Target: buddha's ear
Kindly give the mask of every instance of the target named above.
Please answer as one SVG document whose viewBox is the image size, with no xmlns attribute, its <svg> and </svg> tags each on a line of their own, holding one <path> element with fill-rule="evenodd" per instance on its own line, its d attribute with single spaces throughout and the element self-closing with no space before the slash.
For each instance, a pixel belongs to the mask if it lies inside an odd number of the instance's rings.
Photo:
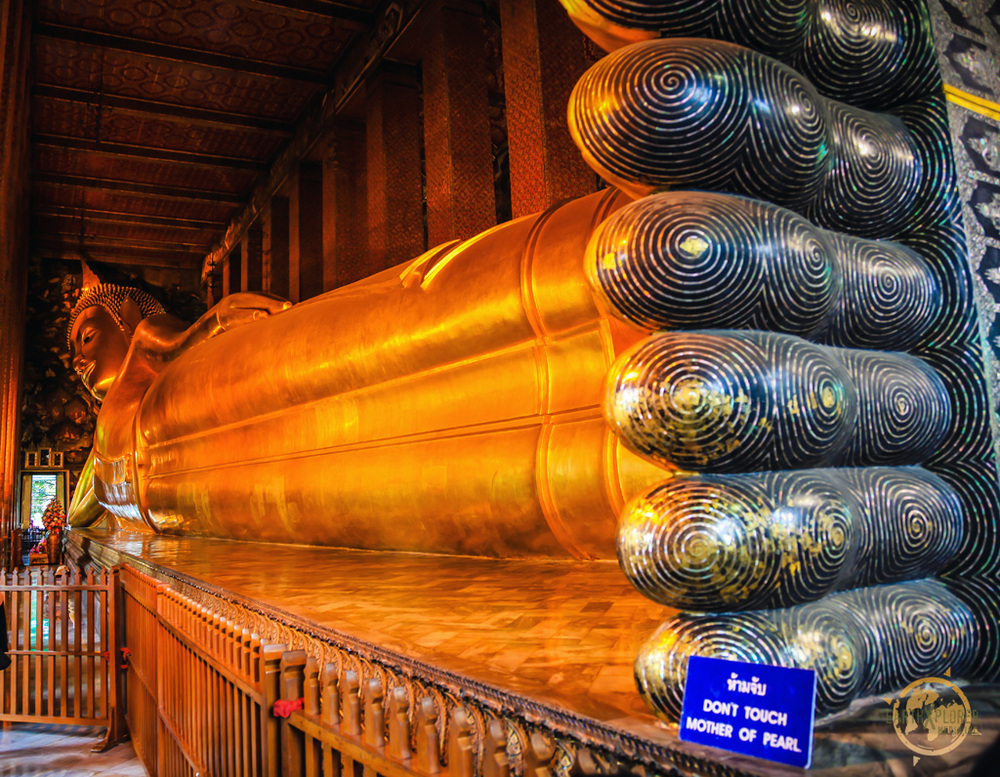
<svg viewBox="0 0 1000 777">
<path fill-rule="evenodd" d="M 137 304 L 131 298 L 126 296 L 120 308 L 120 318 L 122 325 L 125 329 L 130 340 L 136 328 L 143 317 L 142 313 Z"/>
</svg>

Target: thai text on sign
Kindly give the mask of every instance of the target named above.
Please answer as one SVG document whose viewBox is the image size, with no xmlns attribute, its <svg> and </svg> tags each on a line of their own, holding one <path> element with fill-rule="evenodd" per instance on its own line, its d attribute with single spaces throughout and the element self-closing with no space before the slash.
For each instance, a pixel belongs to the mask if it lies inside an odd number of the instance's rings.
<svg viewBox="0 0 1000 777">
<path fill-rule="evenodd" d="M 795 766 L 808 767 L 811 761 L 814 714 L 815 671 L 756 664 L 693 655 L 689 660 L 679 737 L 684 741 L 707 745 Z"/>
</svg>

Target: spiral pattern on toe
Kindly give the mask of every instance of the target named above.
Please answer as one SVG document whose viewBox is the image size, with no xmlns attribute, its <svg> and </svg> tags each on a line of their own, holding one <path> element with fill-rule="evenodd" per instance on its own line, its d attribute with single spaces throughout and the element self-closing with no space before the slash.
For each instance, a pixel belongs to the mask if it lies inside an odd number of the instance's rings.
<svg viewBox="0 0 1000 777">
<path fill-rule="evenodd" d="M 865 107 L 881 108 L 886 105 L 899 105 L 939 85 L 939 79 L 933 47 L 930 42 L 929 23 L 924 4 L 917 2 L 887 2 L 883 0 L 825 0 L 815 4 L 805 38 L 789 63 L 812 80 L 825 95 Z"/>
<path fill-rule="evenodd" d="M 834 469 L 835 476 L 844 482 L 862 509 L 859 547 L 852 574 L 843 581 L 845 587 L 876 585 L 926 577 L 940 572 L 961 546 L 965 528 L 965 516 L 960 496 L 942 479 L 925 470 L 912 467 Z"/>
<path fill-rule="evenodd" d="M 819 601 L 784 609 L 714 615 L 683 613 L 667 620 L 641 649 L 634 667 L 641 694 L 655 713 L 668 720 L 676 720 L 680 713 L 688 659 L 692 654 L 756 663 L 812 669 L 817 671 L 817 715 L 843 710 L 857 696 L 891 692 L 916 678 L 939 675 L 949 668 L 961 676 L 976 656 L 977 624 L 973 612 L 940 581 L 925 580 L 856 590 L 831 595 Z"/>
<path fill-rule="evenodd" d="M 832 145 L 830 171 L 822 178 L 822 191 L 802 210 L 807 217 L 830 228 L 866 237 L 877 237 L 898 233 L 912 214 L 922 175 L 922 161 L 914 141 L 900 120 L 884 115 L 874 114 L 831 101 L 826 104 Z"/>
<path fill-rule="evenodd" d="M 842 447 L 853 426 L 857 403 L 855 387 L 841 364 L 824 349 L 793 336 L 756 332 L 666 333 L 649 338 L 621 356 L 612 368 L 604 412 L 608 421 L 630 448 L 661 463 L 673 463 L 685 468 L 724 472 L 809 466 L 827 458 Z"/>
<path fill-rule="evenodd" d="M 629 503 L 619 522 L 618 555 L 622 570 L 637 589 L 651 599 L 675 608 L 715 611 L 789 606 L 818 598 L 835 589 L 846 572 L 850 572 L 859 543 L 863 544 L 861 507 L 843 483 L 826 470 L 800 472 L 766 473 L 737 476 L 704 476 L 679 478 L 658 486 Z"/>
<path fill-rule="evenodd" d="M 830 232 L 826 234 L 834 247 L 843 277 L 843 292 L 824 324 L 810 338 L 834 345 L 893 350 L 906 350 L 918 342 L 930 326 L 940 309 L 940 292 L 932 270 L 924 260 L 914 252 L 898 244 L 857 239 Z"/>
<path fill-rule="evenodd" d="M 901 230 L 911 213 L 920 187 L 922 165 L 916 142 L 898 120 L 819 98 L 807 80 L 779 62 L 730 44 L 693 39 L 649 40 L 619 49 L 589 69 L 574 87 L 569 106 L 570 131 L 588 163 L 608 180 L 635 195 L 685 186 L 751 194 L 799 210 L 821 225 L 861 235 L 888 236 Z"/>
<path fill-rule="evenodd" d="M 975 619 L 976 627 L 976 652 L 970 661 L 966 674 L 970 679 L 992 681 L 1000 672 L 1000 631 L 996 628 L 1000 620 L 1000 570 L 993 568 L 982 571 L 976 578 L 947 579 L 947 586 L 969 609 Z"/>
<path fill-rule="evenodd" d="M 920 256 L 901 245 L 849 237 L 820 229 L 789 210 L 747 198 L 687 191 L 654 194 L 621 208 L 597 228 L 588 246 L 585 265 L 591 284 L 614 315 L 648 329 L 735 328 L 774 330 L 806 335 L 815 340 L 836 345 L 901 349 L 912 345 L 925 333 L 940 309 L 940 293 L 932 270 Z"/>
<path fill-rule="evenodd" d="M 777 200 L 784 206 L 804 213 L 823 188 L 832 161 L 830 138 L 836 136 L 836 127 L 828 127 L 829 117 L 812 85 L 793 70 L 770 59 L 758 55 L 741 58 L 747 92 L 745 98 L 749 103 L 749 119 L 752 130 L 748 132 L 745 158 L 733 161 L 735 190 L 760 199 L 775 199 L 775 193 L 781 192 Z M 852 159 L 845 163 L 851 170 Z"/>
<path fill-rule="evenodd" d="M 952 668 L 954 673 L 962 673 L 974 657 L 977 632 L 975 617 L 969 608 L 940 581 L 924 580 L 893 586 L 879 586 L 851 591 L 838 595 L 856 617 L 864 616 L 864 635 L 868 648 L 877 658 L 869 670 L 861 692 L 874 694 L 903 686 L 917 678 L 933 676 L 943 668 Z"/>
<path fill-rule="evenodd" d="M 824 0 L 823 4 L 797 0 L 666 0 L 561 0 L 571 17 L 600 44 L 611 50 L 636 40 L 657 36 L 715 38 L 754 48 L 804 72 L 826 96 L 876 108 L 903 103 L 937 85 L 939 79 L 933 49 L 928 40 L 929 23 L 923 3 L 892 3 L 881 0 Z"/>
<path fill-rule="evenodd" d="M 921 578 L 939 572 L 960 547 L 963 531 L 963 511 L 958 495 L 939 478 L 916 468 L 870 468 L 677 477 L 635 498 L 625 507 L 618 526 L 618 556 L 622 569 L 637 590 L 653 600 L 675 608 L 717 612 L 758 608 L 787 607 L 816 599 L 834 590 Z"/>
<path fill-rule="evenodd" d="M 635 677 L 642 697 L 654 712 L 669 721 L 677 720 L 681 712 L 688 660 L 692 654 L 747 662 L 784 666 L 795 666 L 788 652 L 788 640 L 770 611 L 756 613 L 741 613 L 725 616 L 705 616 L 689 613 L 682 613 L 666 621 L 654 635 L 641 647 L 634 664 Z"/>
<path fill-rule="evenodd" d="M 570 130 L 588 161 L 611 181 L 633 189 L 632 182 L 648 189 L 665 186 L 728 189 L 732 178 L 732 158 L 742 156 L 749 112 L 740 49 L 734 46 L 695 39 L 683 39 L 666 50 L 656 42 L 638 44 L 607 56 L 578 81 L 569 102 Z M 725 154 L 704 154 L 705 146 L 727 150 Z"/>
<path fill-rule="evenodd" d="M 859 404 L 856 428 L 850 443 L 837 460 L 838 464 L 848 466 L 887 464 L 914 464 L 922 462 L 932 454 L 947 433 L 952 418 L 950 400 L 943 382 L 936 372 L 919 359 L 905 355 L 839 348 L 837 352 L 864 401 Z"/>
<path fill-rule="evenodd" d="M 666 192 L 638 200 L 615 213 L 597 229 L 588 246 L 586 268 L 593 287 L 619 317 L 649 329 L 736 328 L 775 329 L 803 334 L 815 328 L 831 308 L 839 286 L 839 271 L 823 232 L 792 212 L 748 199 L 700 192 Z"/>
</svg>

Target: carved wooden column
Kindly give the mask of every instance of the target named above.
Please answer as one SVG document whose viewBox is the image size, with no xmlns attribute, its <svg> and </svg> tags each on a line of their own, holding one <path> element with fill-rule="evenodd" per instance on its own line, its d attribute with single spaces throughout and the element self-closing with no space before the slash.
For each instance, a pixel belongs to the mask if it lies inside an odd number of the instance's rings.
<svg viewBox="0 0 1000 777">
<path fill-rule="evenodd" d="M 366 106 L 367 111 L 366 132 L 368 211 L 370 259 L 373 271 L 384 268 L 421 254 L 425 249 L 421 172 L 421 103 L 418 80 L 414 69 L 384 63 L 368 86 Z"/>
<path fill-rule="evenodd" d="M 302 161 L 292 187 L 289 208 L 290 231 L 289 238 L 289 279 L 294 301 L 304 300 L 323 292 L 323 205 L 322 166 L 316 163 Z"/>
<path fill-rule="evenodd" d="M 277 195 L 271 198 L 263 224 L 262 244 L 264 263 L 266 267 L 264 290 L 284 298 L 290 298 L 289 287 L 289 203 L 286 197 Z"/>
<path fill-rule="evenodd" d="M 494 225 L 496 216 L 492 169 L 485 35 L 480 4 L 454 0 L 442 0 L 431 10 L 425 34 L 422 63 L 428 245 L 433 246 L 455 238 L 468 238 Z"/>
<path fill-rule="evenodd" d="M 223 291 L 225 295 L 231 294 L 242 290 L 242 245 L 236 245 L 225 260 L 223 270 Z"/>
<path fill-rule="evenodd" d="M 241 242 L 242 266 L 241 274 L 242 278 L 241 288 L 245 291 L 263 291 L 262 242 L 262 229 L 259 223 L 254 223 L 248 229 L 246 234 Z"/>
<path fill-rule="evenodd" d="M 210 275 L 208 276 L 206 288 L 207 303 L 210 308 L 215 304 L 224 296 L 223 277 L 224 270 L 221 264 L 218 264 L 213 267 Z"/>
<path fill-rule="evenodd" d="M 556 0 L 500 0 L 508 136 L 509 140 L 512 208 L 514 218 L 537 212 L 562 199 L 590 193 L 596 189 L 595 175 L 583 161 L 568 133 L 566 115 L 568 98 L 574 84 L 591 63 L 585 39 Z"/>
<path fill-rule="evenodd" d="M 20 469 L 19 431 L 20 427 L 20 391 L 22 378 L 26 295 L 28 174 L 28 84 L 30 4 L 0 2 L 0 537 L 13 529 L 18 476 Z"/>
<path fill-rule="evenodd" d="M 327 148 L 323 161 L 323 290 L 327 291 L 365 277 L 380 269 L 371 267 L 368 249 L 368 213 L 364 126 L 342 121 L 334 128 L 334 137 Z"/>
</svg>

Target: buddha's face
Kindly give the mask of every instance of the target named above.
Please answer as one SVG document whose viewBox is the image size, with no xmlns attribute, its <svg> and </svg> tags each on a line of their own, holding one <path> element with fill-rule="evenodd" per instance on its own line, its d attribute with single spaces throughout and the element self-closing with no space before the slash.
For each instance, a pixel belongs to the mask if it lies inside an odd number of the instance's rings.
<svg viewBox="0 0 1000 777">
<path fill-rule="evenodd" d="M 94 305 L 83 310 L 74 323 L 70 336 L 73 353 L 72 364 L 88 391 L 99 400 L 103 400 L 111 386 L 117 378 L 129 349 L 129 339 L 110 312 L 101 305 Z"/>
</svg>

